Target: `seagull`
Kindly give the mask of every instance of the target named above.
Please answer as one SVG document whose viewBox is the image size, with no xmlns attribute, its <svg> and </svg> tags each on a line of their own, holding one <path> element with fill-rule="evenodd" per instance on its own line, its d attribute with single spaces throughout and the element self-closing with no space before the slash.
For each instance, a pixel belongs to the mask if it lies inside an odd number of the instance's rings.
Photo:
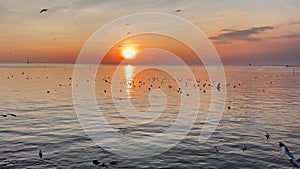
<svg viewBox="0 0 300 169">
<path fill-rule="evenodd" d="M 296 160 L 294 156 L 290 152 L 286 145 L 285 145 L 281 142 L 279 142 L 279 146 L 284 154 L 288 157 L 289 160 L 292 164 L 294 168 L 299 168 L 300 166 L 300 158 L 299 158 Z"/>
<path fill-rule="evenodd" d="M 220 84 L 219 82 L 216 88 L 219 92 L 221 88 L 220 85 Z"/>
<path fill-rule="evenodd" d="M 292 165 L 293 165 L 293 169 L 296 168 L 298 169 L 300 166 L 300 157 L 298 160 L 292 159 L 289 160 Z"/>
<path fill-rule="evenodd" d="M 9 115 L 15 117 L 16 117 L 16 115 L 11 113 L 9 114 L 0 115 L 0 116 L 5 117 L 7 117 Z"/>
<path fill-rule="evenodd" d="M 16 117 L 16 115 L 11 113 L 6 115 L 12 115 L 10 116 Z"/>
<path fill-rule="evenodd" d="M 99 165 L 101 163 L 97 160 L 93 160 L 93 164 L 95 165 Z"/>
<path fill-rule="evenodd" d="M 179 13 L 183 11 L 180 9 L 175 10 L 176 13 Z"/>
<path fill-rule="evenodd" d="M 286 145 L 285 145 L 281 142 L 279 142 L 279 146 L 283 152 L 285 154 L 286 154 L 289 159 L 294 159 L 293 155 L 289 152 L 289 150 Z"/>
<path fill-rule="evenodd" d="M 285 155 L 286 155 L 293 166 L 293 168 L 297 168 L 298 169 L 300 166 L 300 158 L 296 160 L 293 155 L 289 152 L 289 150 L 286 145 L 285 145 L 281 142 L 279 142 L 279 146 Z"/>
<path fill-rule="evenodd" d="M 43 8 L 40 12 L 40 13 L 47 12 L 49 10 L 45 8 Z"/>
<path fill-rule="evenodd" d="M 41 159 L 43 155 L 41 149 L 39 151 L 39 156 Z"/>
<path fill-rule="evenodd" d="M 127 128 L 118 128 L 120 133 L 125 134 L 129 131 L 128 130 Z"/>
<path fill-rule="evenodd" d="M 246 144 L 243 144 L 242 148 L 243 152 L 246 150 L 247 150 L 247 148 Z"/>
<path fill-rule="evenodd" d="M 265 135 L 267 139 L 268 141 L 269 139 L 270 135 L 267 131 Z"/>
</svg>

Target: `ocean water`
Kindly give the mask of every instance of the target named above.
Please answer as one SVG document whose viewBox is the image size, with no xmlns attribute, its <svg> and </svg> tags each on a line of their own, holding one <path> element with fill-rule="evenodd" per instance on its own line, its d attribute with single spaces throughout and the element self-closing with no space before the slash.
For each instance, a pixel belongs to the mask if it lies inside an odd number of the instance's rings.
<svg viewBox="0 0 300 169">
<path fill-rule="evenodd" d="M 245 168 L 292 168 L 291 164 L 281 151 L 278 145 L 279 141 L 285 143 L 296 158 L 300 158 L 300 113 L 300 67 L 263 66 L 225 67 L 226 84 L 221 84 L 221 91 L 226 89 L 226 101 L 222 116 L 218 126 L 211 137 L 205 143 L 199 143 L 199 138 L 212 98 L 211 94 L 216 88 L 217 83 L 210 80 L 204 67 L 191 66 L 190 69 L 199 81 L 198 86 L 185 76 L 173 77 L 169 74 L 153 67 L 137 66 L 100 66 L 95 77 L 92 73 L 96 66 L 85 65 L 86 75 L 78 82 L 73 78 L 74 65 L 60 64 L 0 64 L 0 115 L 12 113 L 17 116 L 0 117 L 0 168 L 102 168 L 92 164 L 93 159 L 103 162 L 118 161 L 118 165 L 109 168 L 220 168 L 224 169 Z M 117 128 L 128 128 L 128 133 L 120 135 L 121 141 L 127 142 L 130 136 L 135 141 L 151 146 L 148 138 L 152 138 L 164 133 L 174 122 L 178 116 L 182 97 L 194 97 L 193 93 L 188 93 L 183 89 L 190 87 L 199 91 L 200 107 L 197 118 L 185 137 L 177 144 L 166 151 L 152 156 L 149 151 L 135 152 L 130 148 L 123 151 L 125 157 L 112 153 L 109 148 L 105 151 L 99 147 L 109 146 L 119 142 L 106 133 L 117 132 Z M 111 126 L 112 130 L 105 128 L 82 128 L 73 105 L 73 92 L 82 85 L 87 86 L 94 84 L 96 102 L 106 120 Z M 104 140 L 101 146 L 87 135 L 92 132 L 99 133 Z M 130 116 L 129 120 L 124 118 L 115 106 L 117 100 L 121 104 L 125 115 Z M 97 122 L 97 116 L 100 112 L 93 112 L 87 117 L 90 122 Z M 149 157 L 133 159 L 125 155 L 135 153 Z M 170 69 L 181 72 L 182 66 L 169 66 Z M 137 112 L 129 111 L 127 101 L 131 103 Z M 169 142 L 163 140 L 158 146 L 167 147 Z M 249 148 L 244 153 L 241 149 L 244 143 Z M 268 142 L 264 132 L 269 132 L 271 136 Z M 38 153 L 41 148 L 44 158 L 39 158 Z M 184 92 L 177 91 L 180 86 Z M 141 69 L 146 69 L 136 74 L 135 73 Z M 186 104 L 189 108 L 194 106 Z M 217 154 L 215 145 L 219 151 Z M 114 74 L 118 68 L 119 72 Z"/>
</svg>

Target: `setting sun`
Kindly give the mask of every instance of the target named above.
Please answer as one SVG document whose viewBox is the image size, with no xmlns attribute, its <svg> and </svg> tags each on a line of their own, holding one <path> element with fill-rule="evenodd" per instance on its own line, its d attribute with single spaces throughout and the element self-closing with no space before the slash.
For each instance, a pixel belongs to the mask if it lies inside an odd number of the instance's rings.
<svg viewBox="0 0 300 169">
<path fill-rule="evenodd" d="M 131 48 L 127 48 L 123 50 L 122 54 L 125 59 L 133 59 L 136 55 L 137 51 L 135 49 Z"/>
</svg>

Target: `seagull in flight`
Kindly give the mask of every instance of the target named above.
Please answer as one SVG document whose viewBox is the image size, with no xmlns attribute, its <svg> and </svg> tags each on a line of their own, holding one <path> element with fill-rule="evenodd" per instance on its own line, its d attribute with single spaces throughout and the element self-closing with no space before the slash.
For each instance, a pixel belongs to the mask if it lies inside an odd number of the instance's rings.
<svg viewBox="0 0 300 169">
<path fill-rule="evenodd" d="M 221 87 L 219 82 L 216 88 L 219 92 L 220 91 Z"/>
<path fill-rule="evenodd" d="M 269 139 L 270 135 L 267 131 L 265 135 L 267 139 L 268 141 Z"/>
<path fill-rule="evenodd" d="M 45 8 L 44 8 L 42 9 L 41 9 L 40 13 L 47 12 L 49 10 Z"/>
<path fill-rule="evenodd" d="M 279 142 L 279 146 L 285 155 L 286 155 L 293 166 L 293 168 L 298 168 L 296 169 L 300 168 L 300 158 L 296 160 L 293 155 L 289 152 L 289 150 L 286 145 L 285 145 L 281 142 Z"/>
</svg>

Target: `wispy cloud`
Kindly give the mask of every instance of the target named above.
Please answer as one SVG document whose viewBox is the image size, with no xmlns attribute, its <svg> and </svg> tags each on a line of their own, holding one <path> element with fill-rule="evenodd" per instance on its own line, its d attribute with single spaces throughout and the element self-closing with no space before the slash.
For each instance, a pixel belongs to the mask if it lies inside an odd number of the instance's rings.
<svg viewBox="0 0 300 169">
<path fill-rule="evenodd" d="M 253 35 L 257 35 L 262 33 L 265 31 L 274 29 L 274 27 L 270 26 L 263 26 L 261 27 L 254 27 L 247 29 L 239 30 L 227 29 L 223 29 L 220 34 L 219 34 L 216 36 L 210 37 L 210 39 L 215 41 L 216 43 L 221 44 L 228 44 L 233 42 L 234 41 L 258 41 L 262 40 L 261 38 L 253 37 L 251 36 Z"/>
<path fill-rule="evenodd" d="M 296 22 L 291 22 L 290 25 L 295 25 L 300 24 L 300 21 Z"/>
<path fill-rule="evenodd" d="M 269 39 L 281 39 L 285 38 L 290 39 L 296 38 L 300 38 L 300 33 L 290 33 L 292 34 L 288 34 L 279 36 L 272 37 Z"/>
</svg>

